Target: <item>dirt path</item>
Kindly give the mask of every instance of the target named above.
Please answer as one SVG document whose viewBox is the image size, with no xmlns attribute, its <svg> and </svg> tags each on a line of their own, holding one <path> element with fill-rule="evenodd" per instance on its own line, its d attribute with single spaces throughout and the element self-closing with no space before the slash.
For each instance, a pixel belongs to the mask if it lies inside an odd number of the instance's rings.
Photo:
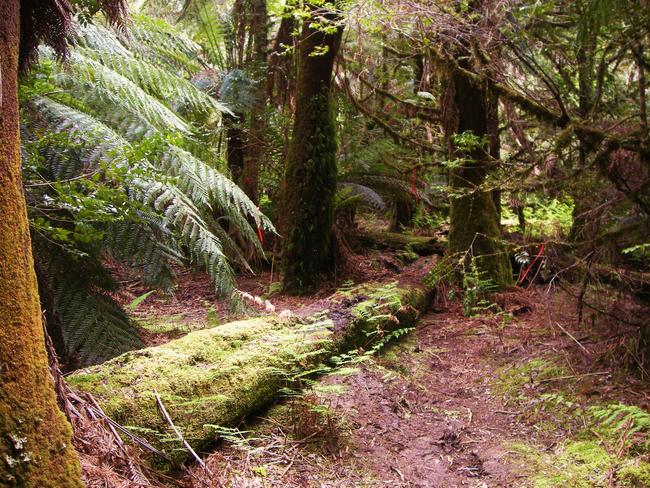
<svg viewBox="0 0 650 488">
<path fill-rule="evenodd" d="M 513 477 L 504 460 L 504 442 L 522 434 L 523 427 L 510 420 L 513 415 L 504 408 L 491 392 L 489 384 L 494 374 L 494 363 L 485 358 L 496 348 L 496 338 L 477 329 L 479 322 L 452 314 L 439 315 L 430 313 L 422 319 L 412 337 L 389 352 L 373 366 L 363 368 L 359 374 L 334 380 L 347 386 L 346 393 L 333 399 L 332 408 L 353 424 L 354 454 L 362 465 L 383 485 L 417 487 L 508 486 Z"/>
<path fill-rule="evenodd" d="M 624 368 L 616 369 L 606 358 L 620 358 L 621 336 L 617 323 L 604 322 L 591 336 L 574 324 L 572 337 L 582 340 L 580 347 L 567 333 L 553 327 L 553 323 L 576 324 L 575 304 L 569 295 L 558 295 L 550 301 L 540 289 L 510 291 L 497 297 L 508 318 L 501 314 L 465 317 L 458 299 L 441 313 L 429 312 L 419 320 L 416 330 L 352 371 L 325 376 L 302 395 L 274 406 L 259 422 L 240 427 L 248 433 L 234 432 L 222 448 L 208 456 L 207 464 L 216 476 L 206 476 L 196 468 L 185 484 L 193 488 L 311 487 L 328 488 L 420 487 L 443 488 L 470 487 L 525 487 L 545 476 L 543 486 L 649 486 L 650 468 L 633 452 L 644 453 L 644 431 L 638 433 L 637 448 L 628 446 L 629 456 L 620 449 L 628 434 L 591 423 L 588 406 L 624 403 L 650 410 L 648 386 Z M 617 470 L 623 477 L 624 467 L 640 470 L 633 482 L 611 484 Z M 636 307 L 626 311 L 614 304 L 618 314 L 640 314 Z M 580 449 L 603 456 L 601 461 Z M 574 442 L 578 433 L 585 442 Z"/>
<path fill-rule="evenodd" d="M 277 407 L 258 425 L 253 427 L 253 441 L 240 442 L 238 448 L 228 447 L 212 455 L 208 461 L 213 471 L 223 473 L 227 481 L 212 486 L 252 487 L 256 486 L 331 487 L 435 487 L 440 488 L 516 486 L 518 477 L 505 458 L 507 441 L 527 436 L 526 427 L 515 421 L 515 412 L 509 412 L 490 389 L 495 373 L 494 355 L 504 350 L 500 340 L 491 330 L 490 319 L 464 317 L 459 309 L 440 314 L 430 312 L 419 320 L 417 329 L 405 339 L 387 349 L 382 356 L 362 365 L 356 373 L 344 376 L 336 375 L 325 378 L 316 391 L 326 391 L 308 397 L 311 406 L 324 414 L 315 415 L 307 408 L 295 402 Z M 343 393 L 326 393 L 338 385 L 343 387 Z"/>
</svg>

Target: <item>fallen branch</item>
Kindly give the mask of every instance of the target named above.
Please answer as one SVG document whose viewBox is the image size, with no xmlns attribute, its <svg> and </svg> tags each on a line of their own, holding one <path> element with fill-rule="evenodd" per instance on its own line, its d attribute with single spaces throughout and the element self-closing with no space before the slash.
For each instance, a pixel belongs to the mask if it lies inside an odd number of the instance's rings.
<svg viewBox="0 0 650 488">
<path fill-rule="evenodd" d="M 560 324 L 557 322 L 555 322 L 556 327 L 557 326 L 567 335 L 583 350 L 586 355 L 590 355 L 590 353 L 575 337 Z"/>
<path fill-rule="evenodd" d="M 154 393 L 157 404 L 161 413 L 166 421 L 174 431 L 178 438 L 184 446 L 190 453 L 195 459 L 202 468 L 212 476 L 213 474 L 204 462 L 185 439 L 181 433 L 174 424 L 171 418 L 166 410 L 158 393 L 156 389 L 154 389 Z"/>
<path fill-rule="evenodd" d="M 549 378 L 542 379 L 537 382 L 542 383 L 546 382 L 577 378 L 587 376 L 608 375 L 612 373 L 608 371 L 604 371 L 602 372 L 588 373 L 572 375 L 561 376 Z"/>
</svg>

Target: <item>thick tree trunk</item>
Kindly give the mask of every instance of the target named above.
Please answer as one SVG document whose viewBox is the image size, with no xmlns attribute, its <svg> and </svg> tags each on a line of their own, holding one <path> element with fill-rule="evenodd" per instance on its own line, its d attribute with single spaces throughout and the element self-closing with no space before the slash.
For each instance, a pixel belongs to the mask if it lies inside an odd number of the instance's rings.
<svg viewBox="0 0 650 488">
<path fill-rule="evenodd" d="M 341 26 L 331 35 L 310 26 L 314 19 L 306 19 L 303 25 L 299 52 L 296 109 L 292 139 L 290 144 L 283 190 L 284 221 L 283 226 L 284 244 L 282 264 L 282 281 L 284 289 L 291 293 L 306 293 L 315 288 L 319 283 L 323 274 L 333 271 L 334 259 L 332 234 L 333 214 L 333 201 L 336 188 L 336 149 L 335 128 L 330 100 L 330 88 L 334 62 L 342 36 Z M 332 14 L 327 17 L 332 21 L 336 21 L 336 16 Z"/>
<path fill-rule="evenodd" d="M 19 123 L 17 92 L 17 83 L 20 15 L 19 0 L 2 0 L 0 6 L 0 262 L 0 485 L 22 487 L 81 487 L 79 463 L 71 441 L 71 430 L 63 414 L 59 411 L 48 367 L 25 203 L 20 172 Z"/>
<path fill-rule="evenodd" d="M 451 199 L 449 246 L 451 253 L 469 252 L 477 258 L 477 265 L 484 278 L 492 280 L 496 285 L 501 287 L 510 285 L 512 281 L 512 270 L 508 256 L 500 242 L 501 238 L 499 215 L 493 191 L 486 191 L 481 188 L 493 163 L 489 155 L 497 146 L 494 140 L 466 152 L 454 145 L 452 135 L 471 131 L 476 137 L 483 138 L 489 135 L 490 118 L 494 116 L 495 108 L 490 106 L 492 101 L 488 96 L 487 88 L 476 84 L 461 72 L 454 71 L 447 74 L 444 101 L 444 127 L 451 160 L 460 157 L 467 160 L 462 167 L 451 171 L 450 178 L 450 185 L 453 190 L 462 191 L 464 195 Z"/>
</svg>

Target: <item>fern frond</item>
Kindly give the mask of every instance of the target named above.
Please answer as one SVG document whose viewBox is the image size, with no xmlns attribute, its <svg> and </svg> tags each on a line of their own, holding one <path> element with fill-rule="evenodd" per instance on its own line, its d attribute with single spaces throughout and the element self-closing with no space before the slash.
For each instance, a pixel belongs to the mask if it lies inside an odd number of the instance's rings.
<svg viewBox="0 0 650 488">
<path fill-rule="evenodd" d="M 375 211 L 382 211 L 386 210 L 386 204 L 383 198 L 378 193 L 368 186 L 350 182 L 342 182 L 338 184 L 339 189 L 343 191 L 348 196 L 357 196 L 359 201 Z"/>
<path fill-rule="evenodd" d="M 201 70 L 202 65 L 196 61 L 200 59 L 201 47 L 186 36 L 175 29 L 164 21 L 144 16 L 133 16 L 133 21 L 126 32 L 120 36 L 120 40 L 128 49 L 153 62 L 160 62 L 171 67 L 184 69 L 191 73 Z"/>
<path fill-rule="evenodd" d="M 51 310 L 46 310 L 50 317 L 56 317 L 60 327 L 68 358 L 75 358 L 82 364 L 88 365 L 102 362 L 110 358 L 132 349 L 142 347 L 142 343 L 135 329 L 119 304 L 112 299 L 108 292 L 114 285 L 103 269 L 87 259 L 81 260 L 72 258 L 59 248 L 35 236 L 34 244 L 43 265 L 38 267 L 40 284 L 47 289 L 46 295 L 51 297 L 50 304 Z"/>
<path fill-rule="evenodd" d="M 218 114 L 229 111 L 225 105 L 221 104 L 214 98 L 201 91 L 191 82 L 164 69 L 159 68 L 152 64 L 135 58 L 129 55 L 117 54 L 95 50 L 79 49 L 76 51 L 84 56 L 99 62 L 116 72 L 126 77 L 148 93 L 158 99 L 167 100 L 177 106 L 184 107 L 195 113 L 201 113 L 212 112 Z"/>
<path fill-rule="evenodd" d="M 186 134 L 190 134 L 192 130 L 189 124 L 158 100 L 147 93 L 134 82 L 104 65 L 75 51 L 70 55 L 70 62 L 65 69 L 59 68 L 58 73 L 61 82 L 72 89 L 73 93 L 82 98 L 91 101 L 98 97 L 104 103 L 109 103 L 121 111 L 125 111 L 135 118 L 140 119 L 161 132 L 176 131 Z"/>
<path fill-rule="evenodd" d="M 117 221 L 110 224 L 105 228 L 103 246 L 114 257 L 137 268 L 144 282 L 148 285 L 168 289 L 173 285 L 174 275 L 169 263 L 182 264 L 184 260 L 183 254 L 176 246 L 173 236 L 169 230 L 165 228 L 157 215 L 150 213 L 139 212 L 142 218 L 140 222 L 128 221 Z"/>
<path fill-rule="evenodd" d="M 234 274 L 223 251 L 222 244 L 215 234 L 211 232 L 209 226 L 202 217 L 199 211 L 188 197 L 178 189 L 171 185 L 166 185 L 159 182 L 150 182 L 136 190 L 137 198 L 145 203 L 149 204 L 157 211 L 163 215 L 163 225 L 175 227 L 178 231 L 178 238 L 187 248 L 194 261 L 204 267 L 212 279 L 218 292 L 225 295 L 230 294 L 235 287 Z"/>
</svg>

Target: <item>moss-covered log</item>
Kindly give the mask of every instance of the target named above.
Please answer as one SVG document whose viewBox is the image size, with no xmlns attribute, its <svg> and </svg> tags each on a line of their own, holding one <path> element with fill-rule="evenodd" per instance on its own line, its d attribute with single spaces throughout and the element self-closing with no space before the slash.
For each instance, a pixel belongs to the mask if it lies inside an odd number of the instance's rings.
<svg viewBox="0 0 650 488">
<path fill-rule="evenodd" d="M 320 7 L 312 6 L 318 13 L 318 19 L 306 18 L 303 25 L 299 49 L 296 106 L 292 136 L 288 154 L 286 172 L 282 188 L 283 213 L 281 225 L 284 242 L 281 270 L 283 288 L 288 292 L 296 294 L 309 293 L 317 286 L 324 275 L 334 271 L 334 242 L 332 236 L 334 213 L 333 201 L 336 190 L 336 143 L 335 124 L 330 99 L 330 89 L 333 66 L 342 36 L 342 27 L 335 28 L 333 32 L 318 26 L 323 18 L 334 24 L 339 20 L 336 13 L 322 13 Z"/>
<path fill-rule="evenodd" d="M 423 236 L 416 236 L 407 234 L 379 231 L 359 231 L 354 233 L 354 238 L 364 245 L 374 249 L 407 250 L 412 251 L 421 256 L 426 256 L 434 254 L 443 254 L 445 249 L 444 243 L 433 237 Z"/>
<path fill-rule="evenodd" d="M 424 289 L 392 285 L 368 286 L 336 295 L 327 302 L 317 304 L 326 310 L 310 310 L 311 319 L 284 321 L 274 316 L 238 321 L 211 329 L 191 333 L 183 338 L 163 345 L 125 354 L 101 365 L 80 371 L 69 377 L 70 385 L 95 394 L 107 414 L 124 424 L 140 427 L 145 436 L 180 461 L 187 455 L 173 439 L 156 406 L 153 390 L 157 390 L 175 423 L 182 431 L 192 446 L 199 450 L 207 449 L 218 438 L 213 425 L 235 427 L 245 418 L 277 398 L 281 389 L 292 385 L 296 374 L 316 369 L 334 355 L 360 348 L 367 350 L 377 338 L 385 337 L 384 332 L 412 326 L 418 315 L 426 306 L 429 297 Z"/>
<path fill-rule="evenodd" d="M 36 278 L 34 268 L 25 201 L 23 194 L 20 167 L 18 92 L 18 76 L 20 0 L 3 0 L 0 4 L 0 265 L 0 487 L 81 487 L 79 464 L 71 442 L 71 429 L 57 406 L 53 385 L 48 368 Z M 24 26 L 34 19 L 26 17 Z"/>
</svg>

